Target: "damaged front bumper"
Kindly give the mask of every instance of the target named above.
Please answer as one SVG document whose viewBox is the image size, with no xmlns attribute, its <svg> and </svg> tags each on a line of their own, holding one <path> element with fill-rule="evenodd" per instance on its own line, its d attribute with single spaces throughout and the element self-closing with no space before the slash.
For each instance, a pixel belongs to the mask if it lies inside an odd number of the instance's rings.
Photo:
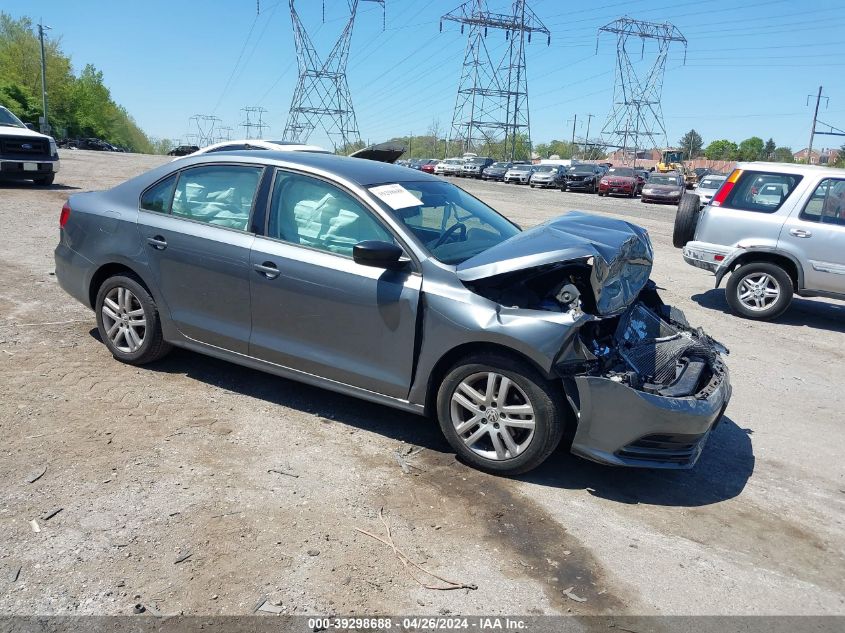
<svg viewBox="0 0 845 633">
<path fill-rule="evenodd" d="M 672 469 L 690 469 L 699 458 L 710 432 L 718 425 L 731 397 L 730 377 L 722 356 L 727 351 L 700 330 L 689 327 L 680 311 L 662 305 L 649 307 L 638 301 L 620 319 L 613 337 L 615 343 L 611 349 L 607 341 L 586 340 L 583 353 L 593 357 L 588 370 L 574 372 L 563 367 L 563 383 L 567 398 L 577 417 L 577 427 L 571 449 L 574 454 L 608 465 Z"/>
</svg>

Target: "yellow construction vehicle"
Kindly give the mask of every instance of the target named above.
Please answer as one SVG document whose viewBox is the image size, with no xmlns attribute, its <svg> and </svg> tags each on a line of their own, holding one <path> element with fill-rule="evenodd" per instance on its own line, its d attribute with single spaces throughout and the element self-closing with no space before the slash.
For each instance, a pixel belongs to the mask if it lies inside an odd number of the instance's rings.
<svg viewBox="0 0 845 633">
<path fill-rule="evenodd" d="M 682 174 L 685 180 L 687 189 L 694 187 L 697 181 L 697 177 L 694 171 L 686 167 L 683 161 L 683 152 L 678 150 L 666 150 L 661 153 L 661 160 L 656 167 L 657 171 L 662 173 L 675 172 Z"/>
</svg>

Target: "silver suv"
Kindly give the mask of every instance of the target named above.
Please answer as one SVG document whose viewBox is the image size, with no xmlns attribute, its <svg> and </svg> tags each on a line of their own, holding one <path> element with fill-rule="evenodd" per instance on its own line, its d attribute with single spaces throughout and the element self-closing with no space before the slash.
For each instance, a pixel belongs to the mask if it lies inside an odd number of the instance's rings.
<svg viewBox="0 0 845 633">
<path fill-rule="evenodd" d="M 735 314 L 754 319 L 769 319 L 779 316 L 788 308 L 794 294 L 809 297 L 825 297 L 845 300 L 845 170 L 812 166 L 756 162 L 739 164 L 705 207 L 699 211 L 699 200 L 697 195 L 685 195 L 678 207 L 672 242 L 681 249 L 686 263 L 715 273 L 717 288 L 727 273 L 732 273 L 726 287 L 726 300 Z"/>
</svg>

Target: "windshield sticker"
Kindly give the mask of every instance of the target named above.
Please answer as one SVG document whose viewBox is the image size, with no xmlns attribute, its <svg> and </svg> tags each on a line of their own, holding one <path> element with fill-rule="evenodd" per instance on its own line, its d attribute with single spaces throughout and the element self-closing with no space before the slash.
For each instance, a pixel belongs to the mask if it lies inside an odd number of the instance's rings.
<svg viewBox="0 0 845 633">
<path fill-rule="evenodd" d="M 420 206 L 421 203 L 419 199 L 399 184 L 390 184 L 370 188 L 368 190 L 393 209 L 396 210 L 409 207 Z"/>
</svg>

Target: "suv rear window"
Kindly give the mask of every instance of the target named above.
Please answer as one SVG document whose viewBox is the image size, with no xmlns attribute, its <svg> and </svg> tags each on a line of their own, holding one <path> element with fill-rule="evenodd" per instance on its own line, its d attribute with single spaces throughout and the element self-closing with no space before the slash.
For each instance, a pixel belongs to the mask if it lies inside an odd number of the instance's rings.
<svg viewBox="0 0 845 633">
<path fill-rule="evenodd" d="M 802 179 L 801 175 L 762 172 L 756 171 L 743 171 L 735 185 L 720 206 L 755 212 L 770 213 L 777 211 L 791 194 Z"/>
</svg>

